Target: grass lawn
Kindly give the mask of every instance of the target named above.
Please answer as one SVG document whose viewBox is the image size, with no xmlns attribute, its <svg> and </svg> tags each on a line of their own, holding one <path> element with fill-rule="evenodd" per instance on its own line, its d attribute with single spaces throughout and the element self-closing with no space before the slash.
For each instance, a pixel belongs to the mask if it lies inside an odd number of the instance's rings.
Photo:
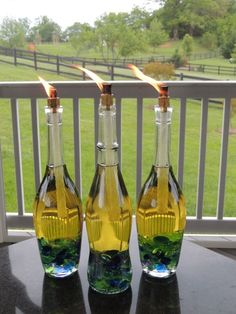
<svg viewBox="0 0 236 314">
<path fill-rule="evenodd" d="M 236 66 L 236 64 L 230 63 L 228 59 L 224 59 L 223 57 L 218 57 L 220 58 L 211 58 L 199 60 L 194 60 L 189 62 L 193 64 L 207 65 L 222 66 L 230 67 L 235 68 Z"/>
<path fill-rule="evenodd" d="M 85 57 L 98 58 L 102 58 L 101 54 L 97 50 L 93 49 L 87 50 L 82 50 L 77 53 L 75 49 L 71 45 L 68 41 L 64 43 L 59 43 L 55 44 L 47 43 L 40 44 L 36 46 L 36 51 L 39 52 L 63 56 L 76 56 Z M 169 57 L 172 56 L 177 48 L 181 49 L 182 40 L 175 41 L 171 40 L 154 49 L 148 47 L 145 52 L 139 53 L 141 52 L 134 52 L 134 54 L 127 58 L 135 58 L 154 56 L 160 55 Z M 198 40 L 194 39 L 193 50 L 193 54 L 209 52 L 209 50 L 205 48 L 200 44 Z"/>
<path fill-rule="evenodd" d="M 221 141 L 222 109 L 220 105 L 210 105 L 208 119 L 207 148 L 204 205 L 204 215 L 215 215 L 217 197 L 219 166 L 219 157 Z M 194 215 L 196 202 L 200 121 L 201 108 L 199 102 L 189 100 L 187 107 L 186 136 L 185 164 L 184 185 L 183 190 L 186 197 L 188 211 L 188 215 Z M 135 173 L 136 139 L 136 101 L 124 99 L 122 105 L 122 173 L 130 195 L 133 201 L 133 206 L 135 209 Z M 10 105 L 9 101 L 0 99 L 0 139 L 2 148 L 7 211 L 16 211 L 16 197 L 15 178 L 11 116 Z M 33 163 L 30 103 L 25 100 L 19 100 L 19 106 L 21 133 L 25 202 L 27 212 L 32 212 L 32 204 L 35 194 L 33 172 Z M 82 186 L 83 202 L 85 202 L 94 174 L 94 135 L 93 106 L 91 100 L 82 100 L 81 105 L 82 175 L 83 179 Z M 152 108 L 156 100 L 145 100 L 144 105 L 143 165 L 143 183 L 150 170 L 154 155 L 154 114 Z M 236 216 L 236 211 L 236 156 L 235 152 L 236 140 L 236 135 L 229 135 L 229 146 L 225 206 L 225 216 Z M 0 63 L 0 81 L 37 80 L 37 75 L 41 75 L 47 80 L 66 80 L 66 78 L 46 72 L 37 72 L 27 68 L 10 66 Z M 72 104 L 71 100 L 63 100 L 64 111 L 63 116 L 63 129 L 65 160 L 72 178 L 74 177 L 73 156 Z M 172 129 L 171 158 L 175 174 L 177 174 L 176 168 L 177 162 L 179 119 L 179 103 L 176 99 L 171 101 L 174 109 Z M 40 129 L 42 172 L 44 170 L 47 159 L 47 130 L 44 112 L 45 99 L 39 102 L 40 122 Z M 232 126 L 236 127 L 236 118 L 235 115 L 232 119 Z"/>
</svg>

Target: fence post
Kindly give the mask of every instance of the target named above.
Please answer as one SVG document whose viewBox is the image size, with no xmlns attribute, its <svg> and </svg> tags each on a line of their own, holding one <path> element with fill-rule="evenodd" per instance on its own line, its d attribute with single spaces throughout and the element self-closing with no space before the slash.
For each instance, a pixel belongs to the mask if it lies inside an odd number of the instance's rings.
<svg viewBox="0 0 236 314">
<path fill-rule="evenodd" d="M 34 52 L 34 67 L 36 71 L 37 69 L 37 54 L 35 50 Z"/>
<path fill-rule="evenodd" d="M 114 65 L 111 65 L 111 79 L 113 82 L 114 78 Z"/>
<path fill-rule="evenodd" d="M 13 51 L 14 63 L 15 67 L 17 64 L 17 50 L 15 49 Z"/>
<path fill-rule="evenodd" d="M 60 75 L 60 69 L 59 56 L 57 56 L 56 60 L 57 74 Z"/>
<path fill-rule="evenodd" d="M 84 71 L 82 71 L 82 78 L 85 82 L 86 78 L 86 75 Z M 82 63 L 82 67 L 85 68 L 86 67 L 86 63 L 84 60 Z"/>
</svg>

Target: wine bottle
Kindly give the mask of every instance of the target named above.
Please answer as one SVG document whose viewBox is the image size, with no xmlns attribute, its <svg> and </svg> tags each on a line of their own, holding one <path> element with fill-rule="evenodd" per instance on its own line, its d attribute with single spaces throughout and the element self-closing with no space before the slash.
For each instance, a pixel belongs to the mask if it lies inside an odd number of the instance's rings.
<svg viewBox="0 0 236 314">
<path fill-rule="evenodd" d="M 99 107 L 99 128 L 97 148 L 98 150 L 98 160 L 95 174 L 86 205 L 86 224 L 90 248 L 88 267 L 88 280 L 91 288 L 101 293 L 108 294 L 112 294 L 119 293 L 129 288 L 132 274 L 129 252 L 129 244 L 132 216 L 132 212 L 131 203 L 119 168 L 118 155 L 118 147 L 116 131 L 116 107 L 113 103 L 113 97 L 111 93 L 111 85 L 107 83 L 102 83 L 103 89 L 101 96 L 101 101 Z"/>
<path fill-rule="evenodd" d="M 165 278 L 169 277 L 176 272 L 176 269 L 179 259 L 186 219 L 186 214 L 185 201 L 181 190 L 176 179 L 169 159 L 170 143 L 170 130 L 172 109 L 169 105 L 169 98 L 167 94 L 168 90 L 167 86 L 162 86 L 160 91 L 159 104 L 155 106 L 156 126 L 156 150 L 155 159 L 148 177 L 141 191 L 138 202 L 136 217 L 138 236 L 139 250 L 142 267 L 144 272 L 153 277 Z"/>
<path fill-rule="evenodd" d="M 41 183 L 34 202 L 34 225 L 42 263 L 45 273 L 51 277 L 65 277 L 70 275 L 77 271 L 79 260 L 81 243 L 82 223 L 82 206 L 80 198 L 75 186 L 68 173 L 66 165 L 63 159 L 62 136 L 62 115 L 63 109 L 56 94 L 56 90 L 51 87 L 47 105 L 45 111 L 47 119 L 48 131 L 48 160 L 44 177 Z"/>
</svg>

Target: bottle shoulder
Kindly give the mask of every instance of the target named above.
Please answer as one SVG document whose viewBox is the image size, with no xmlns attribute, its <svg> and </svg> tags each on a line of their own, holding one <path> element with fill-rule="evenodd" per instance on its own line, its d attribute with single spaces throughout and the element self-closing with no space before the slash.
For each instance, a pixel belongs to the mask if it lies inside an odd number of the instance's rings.
<svg viewBox="0 0 236 314">
<path fill-rule="evenodd" d="M 177 202 L 179 198 L 183 196 L 183 195 L 182 191 L 174 174 L 173 169 L 170 165 L 170 167 L 160 168 L 153 165 L 147 179 L 144 184 L 141 191 L 139 199 L 139 204 L 141 200 L 141 198 L 145 195 L 153 195 L 153 198 L 157 198 L 160 194 L 157 193 L 157 188 L 159 184 L 160 186 L 161 180 L 163 183 L 163 177 L 165 178 L 168 189 L 169 194 L 173 194 Z"/>
<path fill-rule="evenodd" d="M 55 194 L 56 196 L 56 191 L 59 189 L 63 189 L 66 193 L 67 198 L 71 198 L 72 195 L 74 200 L 75 197 L 81 204 L 81 202 L 78 191 L 77 190 L 74 183 L 70 177 L 68 173 L 66 165 L 65 165 L 57 167 L 47 166 L 46 165 L 45 173 L 40 185 L 38 192 L 36 196 L 36 199 L 43 199 L 47 194 L 47 198 L 54 199 Z"/>
<path fill-rule="evenodd" d="M 94 206 L 102 208 L 116 207 L 121 208 L 125 205 L 125 207 L 131 207 L 130 199 L 120 170 L 119 165 L 109 166 L 105 166 L 97 165 L 97 167 L 89 194 L 86 208 L 93 208 Z M 111 202 L 113 203 L 111 207 Z"/>
</svg>

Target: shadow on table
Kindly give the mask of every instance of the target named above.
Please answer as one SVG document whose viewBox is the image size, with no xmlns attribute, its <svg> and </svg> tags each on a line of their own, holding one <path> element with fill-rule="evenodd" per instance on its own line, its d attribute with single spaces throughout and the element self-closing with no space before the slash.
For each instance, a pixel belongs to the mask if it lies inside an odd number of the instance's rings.
<svg viewBox="0 0 236 314">
<path fill-rule="evenodd" d="M 29 296 L 27 292 L 26 286 L 12 273 L 10 257 L 8 251 L 4 254 L 4 258 L 0 259 L 0 279 L 1 277 L 0 284 L 0 301 L 1 305 L 0 312 L 1 314 L 10 313 L 16 313 L 17 309 L 24 313 L 32 313 L 36 314 L 41 313 L 40 307 L 33 303 Z"/>
<path fill-rule="evenodd" d="M 129 314 L 132 300 L 132 292 L 131 288 L 127 289 L 125 292 L 118 294 L 110 295 L 106 295 L 98 293 L 89 288 L 88 294 L 88 298 L 91 312 L 93 314 L 101 314 L 102 309 L 102 313 L 111 314 Z"/>
<path fill-rule="evenodd" d="M 43 287 L 42 296 L 43 294 L 42 305 L 42 309 L 41 313 L 53 314 L 57 314 L 61 313 L 66 314 L 80 313 L 81 314 L 86 313 L 79 274 L 76 272 L 75 274 L 67 278 L 60 279 L 56 279 L 44 276 Z"/>
<path fill-rule="evenodd" d="M 140 280 L 138 299 L 137 303 L 136 314 L 181 314 L 181 310 L 179 296 L 178 283 L 176 275 L 173 276 L 167 279 L 162 279 L 152 278 L 143 273 Z"/>
</svg>

